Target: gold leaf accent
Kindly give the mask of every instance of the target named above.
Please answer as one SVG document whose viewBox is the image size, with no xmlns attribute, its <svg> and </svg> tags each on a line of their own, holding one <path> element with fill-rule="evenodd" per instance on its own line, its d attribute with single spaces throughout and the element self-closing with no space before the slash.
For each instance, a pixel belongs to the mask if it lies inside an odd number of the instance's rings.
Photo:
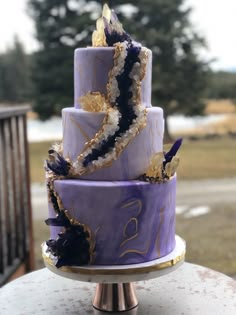
<svg viewBox="0 0 236 315">
<path fill-rule="evenodd" d="M 89 112 L 103 112 L 108 110 L 109 105 L 104 95 L 99 92 L 89 92 L 85 95 L 80 97 L 79 100 L 82 109 Z"/>
<path fill-rule="evenodd" d="M 155 153 L 151 158 L 150 164 L 146 173 L 147 176 L 149 177 L 158 178 L 162 178 L 162 172 L 163 166 L 164 156 L 163 152 L 157 152 L 159 153 Z"/>
<path fill-rule="evenodd" d="M 173 176 L 176 171 L 179 164 L 180 159 L 178 158 L 180 157 L 174 156 L 171 161 L 172 162 L 167 163 L 165 169 L 166 175 L 169 177 Z"/>
<path fill-rule="evenodd" d="M 102 16 L 105 17 L 109 22 L 111 19 L 111 11 L 108 5 L 108 4 L 105 3 L 103 7 L 103 8 Z"/>
</svg>

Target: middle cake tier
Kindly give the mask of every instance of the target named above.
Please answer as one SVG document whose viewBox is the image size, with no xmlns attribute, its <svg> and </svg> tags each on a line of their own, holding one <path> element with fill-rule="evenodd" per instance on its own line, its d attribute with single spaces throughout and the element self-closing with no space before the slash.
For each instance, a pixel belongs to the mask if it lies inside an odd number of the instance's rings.
<svg viewBox="0 0 236 315">
<path fill-rule="evenodd" d="M 82 175 L 80 179 L 99 180 L 106 180 L 110 181 L 117 180 L 131 180 L 136 179 L 145 173 L 150 163 L 151 156 L 155 153 L 163 151 L 163 141 L 164 127 L 163 110 L 157 107 L 147 108 L 147 125 L 128 145 L 117 159 L 113 161 L 111 166 L 96 170 L 94 173 Z M 106 112 L 88 112 L 80 109 L 70 108 L 66 108 L 62 110 L 63 126 L 63 156 L 70 159 L 73 163 L 82 152 L 85 146 L 85 143 L 91 140 L 100 129 Z"/>
</svg>

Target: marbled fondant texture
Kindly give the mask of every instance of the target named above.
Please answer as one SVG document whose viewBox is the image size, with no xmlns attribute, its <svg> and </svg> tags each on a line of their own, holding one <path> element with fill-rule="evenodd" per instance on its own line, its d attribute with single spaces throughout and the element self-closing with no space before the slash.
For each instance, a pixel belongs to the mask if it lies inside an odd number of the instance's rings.
<svg viewBox="0 0 236 315">
<path fill-rule="evenodd" d="M 98 48 L 92 47 L 90 48 L 79 48 L 75 50 L 74 61 L 74 104 L 75 108 L 80 108 L 79 98 L 83 96 L 89 92 L 96 92 L 98 91 L 106 95 L 107 91 L 106 87 L 108 82 L 109 72 L 113 66 L 113 58 L 115 49 L 112 47 L 100 47 Z M 148 49 L 148 62 L 145 76 L 142 82 L 141 95 L 141 100 L 142 104 L 146 107 L 151 107 L 151 100 L 152 60 L 152 52 Z"/>
<path fill-rule="evenodd" d="M 166 255 L 174 249 L 175 245 L 175 211 L 176 177 L 166 182 L 157 184 L 152 184 L 140 181 L 118 181 L 114 182 L 102 181 L 70 180 L 55 180 L 54 186 L 64 206 L 64 208 L 68 210 L 69 214 L 84 224 L 88 225 L 94 234 L 96 242 L 95 254 L 93 264 L 104 265 L 116 265 L 139 263 L 150 261 Z M 51 237 L 55 239 L 60 229 L 51 226 Z M 49 203 L 50 217 L 56 216 L 52 207 Z"/>
<path fill-rule="evenodd" d="M 149 165 L 152 154 L 163 151 L 163 139 L 164 127 L 163 112 L 161 108 L 154 107 L 147 109 L 147 126 L 132 140 L 119 157 L 118 159 L 113 162 L 111 166 L 98 170 L 94 173 L 82 176 L 81 179 L 102 180 L 125 180 L 136 179 L 141 175 L 145 173 Z M 82 151 L 86 142 L 95 136 L 96 133 L 101 127 L 105 112 L 87 112 L 81 109 L 67 108 L 62 110 L 63 124 L 63 156 L 69 158 L 73 161 L 75 161 L 77 157 Z"/>
</svg>

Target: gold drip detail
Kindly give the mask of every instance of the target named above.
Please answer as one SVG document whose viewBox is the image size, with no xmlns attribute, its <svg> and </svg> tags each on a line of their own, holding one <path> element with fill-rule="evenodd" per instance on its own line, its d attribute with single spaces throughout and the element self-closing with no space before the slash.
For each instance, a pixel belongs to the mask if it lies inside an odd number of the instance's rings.
<svg viewBox="0 0 236 315">
<path fill-rule="evenodd" d="M 151 241 L 149 241 L 146 246 L 145 250 L 144 251 L 140 251 L 136 249 L 129 249 L 123 252 L 119 257 L 120 258 L 126 255 L 127 254 L 131 253 L 135 253 L 140 255 L 144 255 L 147 254 L 148 250 L 149 250 Z"/>
<path fill-rule="evenodd" d="M 136 199 L 136 200 L 129 201 L 122 206 L 121 209 L 132 207 L 132 206 L 137 204 L 138 208 L 138 213 L 137 211 L 136 217 L 131 217 L 126 224 L 123 229 L 123 235 L 125 239 L 124 239 L 120 245 L 120 248 L 124 246 L 125 244 L 131 240 L 136 239 L 134 238 L 138 237 L 138 221 L 137 217 L 141 214 L 142 210 L 142 202 L 140 199 Z M 135 232 L 132 236 L 128 237 L 126 231 L 128 227 L 128 225 L 133 221 L 135 221 Z"/>
<path fill-rule="evenodd" d="M 73 124 L 76 125 L 76 126 L 80 131 L 82 135 L 83 135 L 86 140 L 86 141 L 90 141 L 90 138 L 87 134 L 83 129 L 80 124 L 76 121 L 72 115 L 70 115 L 70 119 Z"/>
<path fill-rule="evenodd" d="M 141 214 L 142 210 L 142 201 L 139 199 L 135 199 L 137 200 L 129 201 L 120 208 L 124 209 L 122 208 L 127 208 L 133 206 L 133 205 L 137 204 L 138 208 L 138 212 L 136 216 L 139 216 Z"/>
</svg>

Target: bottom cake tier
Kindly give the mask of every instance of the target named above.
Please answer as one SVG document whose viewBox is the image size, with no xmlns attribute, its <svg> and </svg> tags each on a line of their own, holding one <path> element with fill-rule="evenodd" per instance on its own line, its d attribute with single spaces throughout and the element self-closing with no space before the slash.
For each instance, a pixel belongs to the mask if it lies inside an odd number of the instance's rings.
<svg viewBox="0 0 236 315">
<path fill-rule="evenodd" d="M 175 247 L 175 210 L 176 188 L 176 177 L 173 178 L 163 183 L 157 183 L 153 184 L 137 180 L 129 181 L 120 181 L 114 182 L 78 180 L 55 180 L 54 185 L 55 191 L 63 205 L 63 208 L 67 210 L 70 216 L 88 227 L 92 232 L 95 243 L 95 249 L 92 261 L 92 264 L 99 265 L 122 265 L 142 263 L 150 261 L 164 256 L 170 253 Z M 54 227 L 50 227 L 51 235 L 51 239 L 56 239 L 63 228 Z M 49 218 L 55 217 L 55 213 L 51 203 L 49 201 Z"/>
</svg>

